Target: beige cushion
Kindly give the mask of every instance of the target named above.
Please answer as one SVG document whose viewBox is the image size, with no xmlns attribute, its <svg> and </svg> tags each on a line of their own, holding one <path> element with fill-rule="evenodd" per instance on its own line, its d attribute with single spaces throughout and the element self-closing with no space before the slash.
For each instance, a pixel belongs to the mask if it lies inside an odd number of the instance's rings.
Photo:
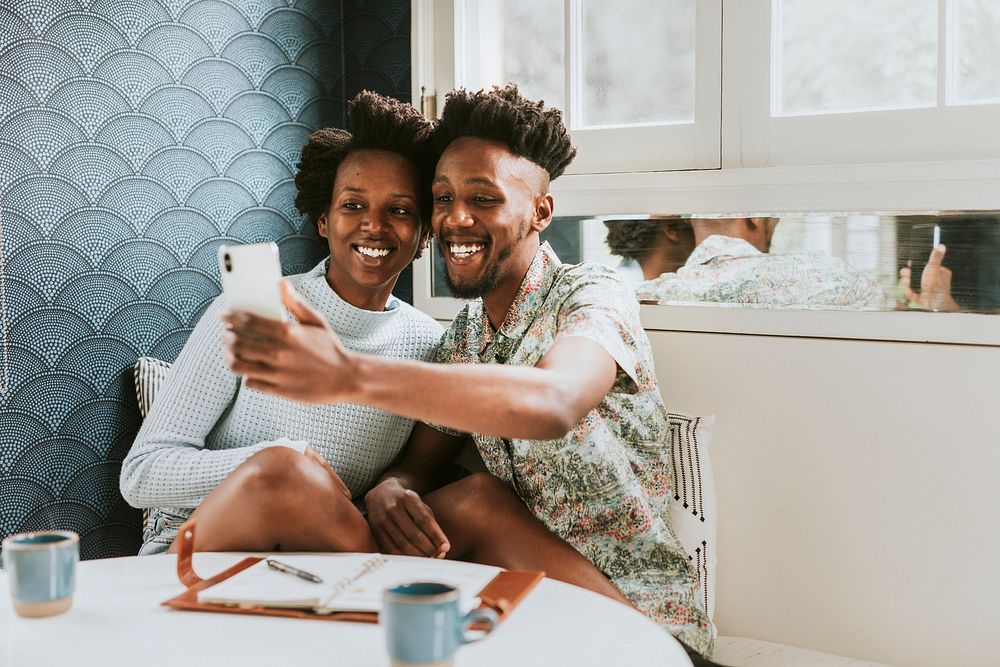
<svg viewBox="0 0 1000 667">
<path fill-rule="evenodd" d="M 881 663 L 877 663 L 845 657 L 748 638 L 725 636 L 718 636 L 715 641 L 715 646 L 712 660 L 728 667 L 888 667 Z"/>
</svg>

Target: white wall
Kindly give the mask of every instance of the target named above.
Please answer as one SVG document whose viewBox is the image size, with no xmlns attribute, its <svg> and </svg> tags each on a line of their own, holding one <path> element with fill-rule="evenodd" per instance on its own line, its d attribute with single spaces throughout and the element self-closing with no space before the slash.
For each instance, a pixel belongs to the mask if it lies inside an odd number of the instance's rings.
<svg viewBox="0 0 1000 667">
<path fill-rule="evenodd" d="M 717 415 L 712 453 L 719 495 L 719 573 L 716 621 L 722 634 L 752 637 L 906 667 L 1000 665 L 1000 430 L 1000 351 L 999 347 L 650 331 L 661 389 L 671 410 Z"/>
</svg>

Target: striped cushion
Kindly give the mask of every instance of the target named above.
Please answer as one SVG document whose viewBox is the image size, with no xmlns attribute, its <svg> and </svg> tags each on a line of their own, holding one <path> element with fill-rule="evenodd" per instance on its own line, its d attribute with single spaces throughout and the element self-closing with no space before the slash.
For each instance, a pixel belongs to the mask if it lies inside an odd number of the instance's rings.
<svg viewBox="0 0 1000 667">
<path fill-rule="evenodd" d="M 145 418 L 148 413 L 156 394 L 166 377 L 172 364 L 152 357 L 139 357 L 134 366 L 134 381 L 138 405 L 141 416 Z"/>
<path fill-rule="evenodd" d="M 670 412 L 671 478 L 673 492 L 670 503 L 670 514 L 673 528 L 689 557 L 696 567 L 703 604 L 710 618 L 714 615 L 717 558 L 716 554 L 717 506 L 715 486 L 709 456 L 708 447 L 711 441 L 714 416 L 699 417 Z"/>
<path fill-rule="evenodd" d="M 134 381 L 138 406 L 142 419 L 147 416 L 156 394 L 164 381 L 171 366 L 170 363 L 151 357 L 139 357 L 134 366 Z M 143 533 L 145 534 L 149 527 L 149 508 L 143 508 Z"/>
</svg>

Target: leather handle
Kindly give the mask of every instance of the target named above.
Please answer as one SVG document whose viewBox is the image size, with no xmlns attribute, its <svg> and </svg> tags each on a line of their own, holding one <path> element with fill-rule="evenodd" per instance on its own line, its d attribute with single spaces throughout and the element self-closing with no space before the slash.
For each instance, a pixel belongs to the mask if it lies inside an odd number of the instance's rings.
<svg viewBox="0 0 1000 667">
<path fill-rule="evenodd" d="M 175 540 L 178 546 L 177 565 L 177 575 L 182 584 L 189 588 L 204 581 L 194 572 L 192 558 L 194 550 L 195 522 L 190 520 L 182 525 Z"/>
<path fill-rule="evenodd" d="M 510 600 L 504 597 L 496 598 L 491 598 L 480 594 L 479 599 L 483 607 L 491 609 L 500 615 L 505 615 L 511 610 L 513 606 Z"/>
</svg>

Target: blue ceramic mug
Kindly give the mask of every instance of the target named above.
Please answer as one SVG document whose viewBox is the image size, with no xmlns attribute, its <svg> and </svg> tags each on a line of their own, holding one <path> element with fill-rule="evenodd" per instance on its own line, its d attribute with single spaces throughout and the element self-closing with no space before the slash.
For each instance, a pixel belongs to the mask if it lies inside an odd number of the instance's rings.
<svg viewBox="0 0 1000 667">
<path fill-rule="evenodd" d="M 39 617 L 55 615 L 67 611 L 71 606 L 75 587 L 79 537 L 77 533 L 69 531 L 43 531 L 11 535 L 2 542 L 3 567 L 7 574 L 15 612 L 24 617 Z"/>
<path fill-rule="evenodd" d="M 493 630 L 497 622 L 496 613 L 488 609 L 477 609 L 463 615 L 459 609 L 459 590 L 448 584 L 430 582 L 416 582 L 387 589 L 384 593 L 384 605 L 379 619 L 385 629 L 388 651 L 393 667 L 415 667 L 420 666 L 447 667 L 452 665 L 455 652 L 460 645 L 483 638 L 470 636 L 466 633 L 474 623 L 487 624 L 486 634 Z"/>
</svg>

